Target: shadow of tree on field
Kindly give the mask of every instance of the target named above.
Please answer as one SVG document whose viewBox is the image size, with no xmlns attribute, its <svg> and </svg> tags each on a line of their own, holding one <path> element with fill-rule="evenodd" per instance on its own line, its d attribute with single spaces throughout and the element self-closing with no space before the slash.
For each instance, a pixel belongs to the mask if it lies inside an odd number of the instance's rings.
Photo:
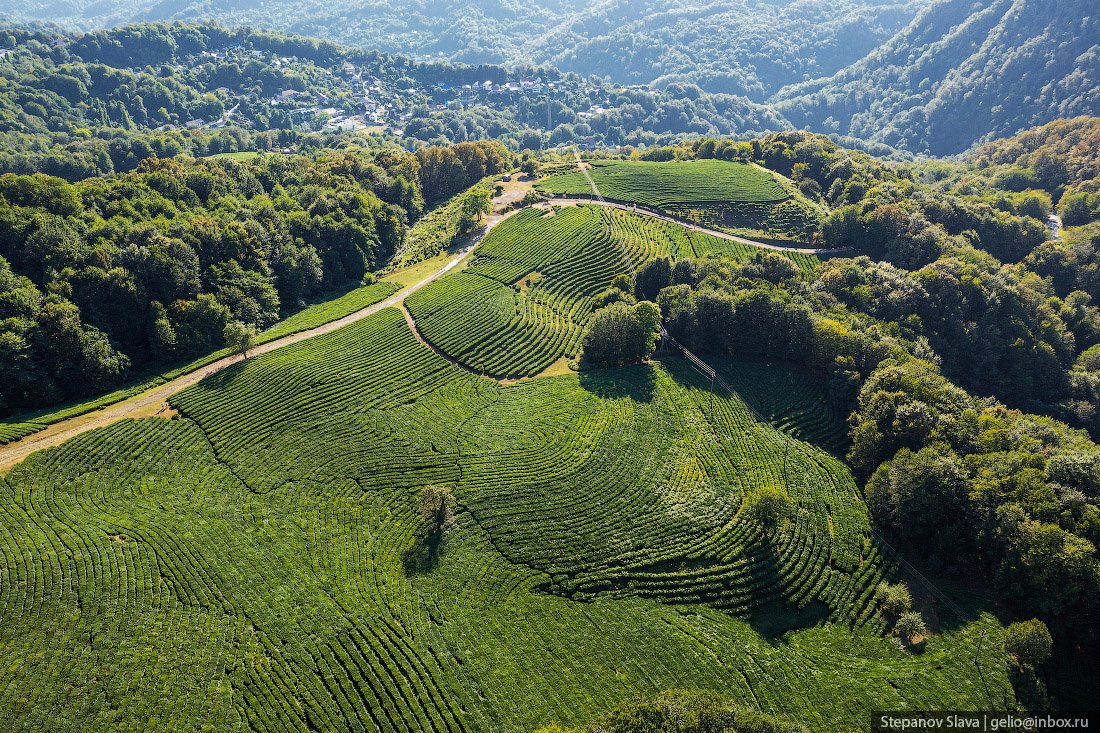
<svg viewBox="0 0 1100 733">
<path fill-rule="evenodd" d="M 816 626 L 826 621 L 831 613 L 832 608 L 817 599 L 813 599 L 801 606 L 793 605 L 788 602 L 783 593 L 779 592 L 764 601 L 752 607 L 746 620 L 756 633 L 770 644 L 775 645 L 785 642 L 784 638 L 788 633 Z M 782 562 L 771 536 L 762 536 L 755 550 L 752 564 L 753 588 L 779 588 L 783 586 Z"/>
<path fill-rule="evenodd" d="M 411 576 L 429 573 L 438 565 L 443 543 L 443 531 L 432 531 L 426 528 L 421 528 L 415 535 L 412 546 L 405 553 L 403 557 L 403 566 L 407 576 Z"/>
<path fill-rule="evenodd" d="M 626 367 L 579 372 L 579 383 L 582 388 L 603 399 L 613 399 L 628 398 L 641 403 L 648 403 L 653 400 L 656 389 L 656 376 L 653 365 L 648 364 L 641 364 Z"/>
</svg>

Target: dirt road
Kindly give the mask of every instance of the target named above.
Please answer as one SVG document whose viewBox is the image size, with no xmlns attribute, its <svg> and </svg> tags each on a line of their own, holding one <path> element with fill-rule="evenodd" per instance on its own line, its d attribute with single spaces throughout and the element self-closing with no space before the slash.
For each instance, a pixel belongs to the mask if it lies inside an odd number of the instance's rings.
<svg viewBox="0 0 1100 733">
<path fill-rule="evenodd" d="M 243 356 L 233 354 L 156 387 L 104 408 L 55 423 L 38 432 L 0 447 L 0 473 L 5 473 L 34 452 L 60 444 L 78 435 L 113 423 L 121 419 L 133 419 L 168 413 L 165 400 L 211 375 L 241 361 Z M 524 193 L 518 192 L 494 201 L 494 212 L 488 216 L 482 229 L 459 251 L 440 268 L 421 280 L 405 288 L 384 300 L 334 321 L 259 345 L 249 352 L 250 357 L 261 354 L 320 335 L 328 333 L 370 316 L 386 308 L 401 304 L 405 298 L 457 267 L 492 228 L 516 212 L 504 210 L 514 197 L 521 198 Z"/>
</svg>

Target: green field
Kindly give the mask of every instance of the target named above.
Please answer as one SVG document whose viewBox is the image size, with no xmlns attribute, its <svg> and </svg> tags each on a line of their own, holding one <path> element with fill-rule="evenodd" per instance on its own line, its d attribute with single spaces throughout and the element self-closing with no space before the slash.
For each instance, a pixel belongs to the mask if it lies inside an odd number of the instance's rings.
<svg viewBox="0 0 1100 733">
<path fill-rule="evenodd" d="M 661 162 L 624 161 L 595 161 L 588 172 L 602 194 L 609 199 L 639 203 L 657 209 L 666 209 L 676 205 L 744 202 L 771 203 L 787 199 L 788 194 L 769 171 L 753 164 L 713 160 Z M 569 172 L 552 176 L 537 184 L 538 188 L 549 193 L 569 195 L 590 195 L 591 191 L 588 181 L 582 172 L 575 169 Z"/>
<path fill-rule="evenodd" d="M 825 210 L 805 198 L 792 183 L 755 164 L 709 160 L 650 162 L 626 160 L 592 161 L 589 174 L 603 196 L 609 200 L 636 204 L 694 221 L 714 229 L 764 239 L 771 243 L 787 246 L 808 239 L 818 227 Z M 592 190 L 584 173 L 574 168 L 569 172 L 553 174 L 536 184 L 536 188 L 545 193 L 562 196 L 592 196 Z"/>
<path fill-rule="evenodd" d="M 865 727 L 870 709 L 984 708 L 1012 701 L 997 622 L 968 601 L 966 618 L 940 616 L 941 629 L 920 654 L 901 651 L 883 638 L 884 623 L 871 606 L 869 593 L 890 567 L 871 540 L 868 516 L 848 469 L 826 453 L 758 422 L 737 396 L 713 395 L 683 360 L 502 385 L 454 368 L 416 341 L 397 309 L 223 370 L 174 399 L 181 417 L 122 422 L 34 456 L 8 474 L 0 491 L 0 705 L 6 730 L 527 731 L 549 722 L 582 723 L 632 697 L 678 686 L 718 690 L 754 707 L 791 716 L 820 731 Z M 418 491 L 429 483 L 452 487 L 458 503 L 456 518 L 431 562 L 409 569 L 404 558 L 416 545 Z M 755 377 L 764 366 L 727 361 L 719 367 L 757 405 L 788 395 L 787 412 L 813 412 L 815 389 L 801 373 L 783 374 L 781 391 Z M 799 507 L 789 526 L 769 538 L 740 516 L 741 499 L 757 486 L 786 484 Z"/>
<path fill-rule="evenodd" d="M 243 151 L 241 152 L 234 152 L 214 154 L 206 157 L 210 159 L 225 159 L 243 161 L 254 159 L 260 155 L 260 152 L 250 151 Z"/>
<path fill-rule="evenodd" d="M 626 273 L 648 259 L 664 254 L 676 258 L 718 255 L 745 259 L 760 250 L 752 246 L 718 238 L 646 216 L 597 206 L 581 205 L 560 208 L 555 214 L 537 208 L 518 213 L 495 228 L 480 245 L 468 267 L 439 280 L 408 298 L 407 305 L 424 337 L 437 348 L 477 372 L 506 377 L 533 376 L 564 355 L 574 356 L 584 324 L 593 309 L 593 296 L 608 286 L 616 274 Z M 791 258 L 802 268 L 814 267 L 818 260 L 812 256 L 792 253 Z"/>
</svg>

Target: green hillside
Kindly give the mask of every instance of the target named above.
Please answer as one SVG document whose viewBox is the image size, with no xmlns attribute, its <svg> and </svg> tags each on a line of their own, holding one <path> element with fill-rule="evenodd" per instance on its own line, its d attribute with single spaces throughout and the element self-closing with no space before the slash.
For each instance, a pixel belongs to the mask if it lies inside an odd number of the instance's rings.
<svg viewBox="0 0 1100 733">
<path fill-rule="evenodd" d="M 788 196 L 771 173 L 755 165 L 731 161 L 701 160 L 674 162 L 651 162 L 616 160 L 593 162 L 589 174 L 603 195 L 611 199 L 634 202 L 659 209 L 675 205 L 738 202 L 777 202 Z M 573 195 L 591 195 L 587 177 L 579 170 L 551 177 L 540 184 L 540 188 L 548 192 Z"/>
<path fill-rule="evenodd" d="M 502 386 L 452 368 L 416 341 L 393 309 L 338 331 L 256 358 L 207 380 L 174 400 L 183 417 L 120 423 L 31 458 L 7 477 L 0 493 L 0 641 L 6 662 L 0 673 L 0 702 L 9 730 L 148 729 L 521 731 L 551 722 L 582 724 L 636 694 L 683 686 L 717 689 L 745 704 L 805 721 L 815 731 L 857 727 L 872 709 L 984 707 L 988 696 L 1011 700 L 996 622 L 984 614 L 946 620 L 919 656 L 894 648 L 869 600 L 875 582 L 890 569 L 868 537 L 869 517 L 843 464 L 756 421 L 737 397 L 713 397 L 682 361 Z M 429 483 L 454 488 L 456 516 L 424 564 L 408 567 L 417 543 L 417 495 Z M 738 513 L 745 494 L 785 480 L 800 507 L 787 529 L 765 536 Z M 979 658 L 985 684 L 972 661 L 980 634 L 987 633 Z"/>
<path fill-rule="evenodd" d="M 630 272 L 646 260 L 663 254 L 674 257 L 721 256 L 745 259 L 760 249 L 644 216 L 596 206 L 584 205 L 522 211 L 496 227 L 486 238 L 466 269 L 443 278 L 408 298 L 408 308 L 420 331 L 431 344 L 475 371 L 506 377 L 530 376 L 541 371 L 563 355 L 575 356 L 583 325 L 595 306 L 594 296 L 609 286 L 615 275 Z M 801 267 L 812 268 L 817 261 L 812 255 L 792 254 L 792 259 Z"/>
<path fill-rule="evenodd" d="M 817 229 L 825 212 L 801 195 L 789 182 L 781 182 L 773 172 L 754 164 L 728 160 L 698 159 L 694 160 L 660 162 L 629 160 L 592 161 L 587 175 L 576 169 L 550 176 L 537 185 L 538 189 L 551 195 L 591 197 L 592 193 L 589 176 L 604 197 L 613 201 L 633 203 L 733 232 L 786 240 L 808 239 Z"/>
</svg>

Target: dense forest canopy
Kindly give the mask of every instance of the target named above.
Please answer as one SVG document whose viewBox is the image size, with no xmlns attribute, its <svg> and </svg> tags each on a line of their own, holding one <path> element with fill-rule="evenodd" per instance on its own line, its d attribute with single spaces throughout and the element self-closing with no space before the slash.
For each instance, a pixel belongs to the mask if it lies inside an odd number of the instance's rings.
<svg viewBox="0 0 1100 733">
<path fill-rule="evenodd" d="M 905 3 L 877 0 L 753 2 L 745 0 L 615 2 L 457 3 L 361 3 L 351 0 L 323 5 L 276 2 L 248 8 L 235 3 L 157 4 L 117 0 L 86 7 L 89 17 L 57 15 L 55 5 L 32 2 L 9 11 L 13 20 L 42 17 L 66 27 L 94 28 L 124 22 L 211 18 L 330 39 L 347 45 L 287 38 L 270 33 L 190 31 L 183 36 L 206 36 L 205 51 L 220 48 L 219 36 L 251 48 L 307 58 L 314 67 L 337 72 L 331 80 L 308 68 L 293 68 L 295 89 L 327 91 L 345 60 L 362 63 L 381 84 L 374 103 L 393 106 L 393 131 L 430 142 L 509 136 L 520 148 L 539 143 L 653 144 L 674 135 L 740 135 L 796 127 L 857 138 L 917 153 L 958 154 L 973 145 L 1061 117 L 1098 113 L 1096 21 L 1086 0 L 1054 4 L 1044 0 L 1000 0 L 978 5 L 963 0 Z M 163 33 L 139 25 L 135 31 L 96 32 L 94 39 L 67 48 L 85 61 L 123 67 L 172 63 L 172 57 L 200 50 L 189 38 L 152 38 Z M 437 94 L 429 88 L 432 83 L 459 86 L 518 79 L 524 75 L 559 79 L 553 93 Z M 238 117 L 285 128 L 286 122 L 252 98 Z M 202 96 L 222 87 L 213 80 L 180 77 Z M 161 108 L 146 105 L 146 111 L 127 110 L 131 118 L 156 117 Z M 122 112 L 109 104 L 105 114 L 118 124 Z M 140 48 L 141 58 L 126 58 L 121 48 Z M 263 83 L 278 79 L 285 70 L 266 73 Z M 389 53 L 435 62 L 426 66 Z M 179 113 L 169 104 L 165 117 Z"/>
<path fill-rule="evenodd" d="M 730 135 L 786 127 L 780 116 L 739 96 L 703 93 L 697 86 L 675 83 L 661 90 L 620 87 L 530 66 L 512 69 L 419 62 L 310 39 L 217 25 L 149 24 L 76 35 L 13 28 L 0 31 L 0 137 L 0 170 L 24 173 L 45 172 L 72 180 L 96 174 L 132 170 L 143 158 L 188 152 L 199 155 L 247 151 L 316 149 L 347 137 L 375 144 L 387 141 L 409 148 L 497 138 L 515 150 L 570 144 L 646 145 L 688 134 Z"/>
<path fill-rule="evenodd" d="M 771 101 L 794 125 L 873 140 L 914 151 L 940 155 L 958 154 L 977 142 L 1016 133 L 1025 128 L 1058 118 L 1100 113 L 1100 19 L 1091 0 L 997 0 L 976 4 L 968 0 L 941 0 L 929 6 L 911 25 L 864 59 L 828 78 L 786 88 Z"/>
</svg>

